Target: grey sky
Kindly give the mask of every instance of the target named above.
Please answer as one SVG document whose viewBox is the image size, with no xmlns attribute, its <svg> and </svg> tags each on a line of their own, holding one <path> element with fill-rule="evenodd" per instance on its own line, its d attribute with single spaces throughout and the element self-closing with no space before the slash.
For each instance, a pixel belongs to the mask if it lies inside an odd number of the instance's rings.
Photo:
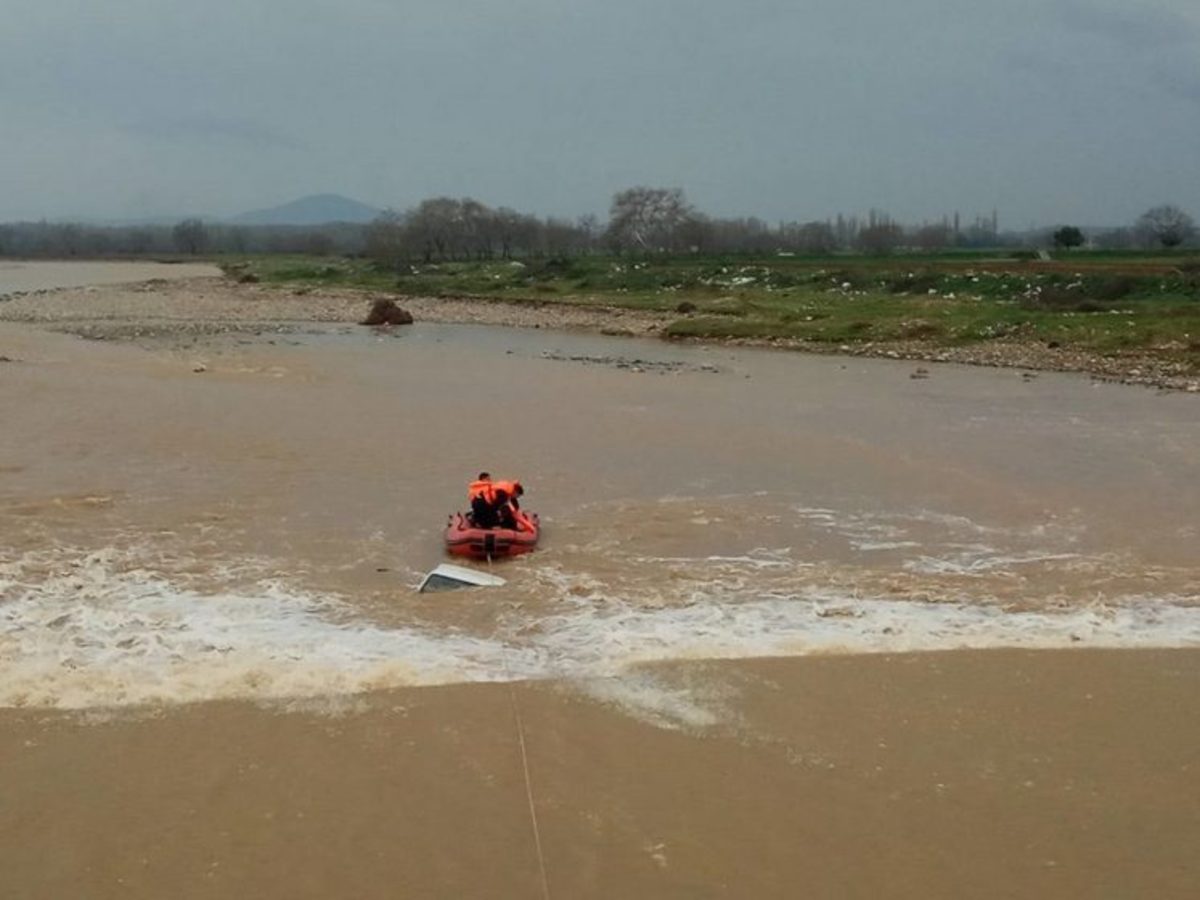
<svg viewBox="0 0 1200 900">
<path fill-rule="evenodd" d="M 1124 223 L 1152 205 L 1174 201 L 1200 218 L 1200 4 L 1193 0 L 1008 0 L 992 3 L 945 0 L 739 0 L 438 0 L 203 0 L 0 0 L 0 218 L 232 213 L 328 191 L 399 209 L 441 193 L 543 214 L 604 213 L 614 190 L 640 183 L 684 187 L 695 204 L 710 214 L 806 219 L 879 207 L 906 221 L 999 210 L 1002 225 Z"/>
</svg>

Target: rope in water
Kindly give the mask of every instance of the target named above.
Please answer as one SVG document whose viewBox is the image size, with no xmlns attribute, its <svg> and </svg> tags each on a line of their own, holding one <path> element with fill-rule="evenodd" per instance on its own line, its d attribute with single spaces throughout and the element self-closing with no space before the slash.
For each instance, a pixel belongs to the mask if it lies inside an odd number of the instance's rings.
<svg viewBox="0 0 1200 900">
<path fill-rule="evenodd" d="M 511 704 L 513 710 L 521 755 L 525 786 L 540 873 L 543 897 L 550 900 L 550 895 L 547 872 L 534 800 L 523 724 L 513 683 L 510 679 L 508 684 Z"/>
<path fill-rule="evenodd" d="M 502 658 L 509 695 L 521 756 L 524 782 L 540 875 L 543 899 L 547 900 L 551 898 L 543 849 L 533 793 L 524 728 L 511 672 L 508 662 L 507 649 L 502 654 Z M 492 557 L 490 552 L 487 556 L 488 569 L 492 569 Z"/>
</svg>

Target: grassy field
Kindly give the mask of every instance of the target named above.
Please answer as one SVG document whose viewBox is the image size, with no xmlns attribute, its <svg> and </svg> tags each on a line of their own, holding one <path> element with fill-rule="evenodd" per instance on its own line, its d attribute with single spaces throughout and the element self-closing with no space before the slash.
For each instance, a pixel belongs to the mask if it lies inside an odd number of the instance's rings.
<svg viewBox="0 0 1200 900">
<path fill-rule="evenodd" d="M 230 267 L 268 283 L 372 289 L 411 295 L 495 298 L 513 302 L 555 303 L 648 309 L 678 316 L 665 331 L 668 337 L 783 339 L 842 345 L 911 340 L 935 346 L 957 346 L 996 339 L 1034 341 L 1108 355 L 1136 352 L 1179 363 L 1187 371 L 1200 372 L 1200 255 L 1073 253 L 1046 261 L 981 254 L 878 257 L 659 257 L 642 259 L 602 257 L 516 261 L 479 261 L 408 265 L 399 272 L 378 267 L 367 260 L 264 257 L 236 260 Z"/>
</svg>

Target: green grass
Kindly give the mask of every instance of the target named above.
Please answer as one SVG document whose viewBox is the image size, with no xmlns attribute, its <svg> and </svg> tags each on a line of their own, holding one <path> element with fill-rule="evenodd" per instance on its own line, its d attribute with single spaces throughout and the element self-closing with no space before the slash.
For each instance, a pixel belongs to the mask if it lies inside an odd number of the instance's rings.
<svg viewBox="0 0 1200 900">
<path fill-rule="evenodd" d="M 229 268 L 256 274 L 265 283 L 357 288 L 424 296 L 461 296 L 650 310 L 679 316 L 665 331 L 668 337 L 794 339 L 833 344 L 907 340 L 938 346 L 953 346 L 999 338 L 1048 342 L 1108 354 L 1136 351 L 1170 358 L 1200 372 L 1200 259 L 1194 254 L 1095 253 L 1060 254 L 1049 262 L 1013 259 L 1011 254 L 953 253 L 926 256 L 732 257 L 579 258 L 514 261 L 499 260 L 406 265 L 399 271 L 381 268 L 366 260 L 277 256 L 226 260 Z"/>
</svg>

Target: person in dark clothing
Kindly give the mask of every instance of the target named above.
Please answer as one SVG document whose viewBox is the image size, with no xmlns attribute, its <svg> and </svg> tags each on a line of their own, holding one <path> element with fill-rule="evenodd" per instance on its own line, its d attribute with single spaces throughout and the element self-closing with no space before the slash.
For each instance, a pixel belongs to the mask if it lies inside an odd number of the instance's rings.
<svg viewBox="0 0 1200 900">
<path fill-rule="evenodd" d="M 490 529 L 495 527 L 498 521 L 494 492 L 494 487 L 489 473 L 481 472 L 476 480 L 470 484 L 468 491 L 468 499 L 470 510 L 468 517 L 473 525 L 480 528 Z"/>
<path fill-rule="evenodd" d="M 497 488 L 494 493 L 495 503 L 493 508 L 499 527 L 507 529 L 516 529 L 517 525 L 514 509 L 508 492 L 502 488 Z"/>
<path fill-rule="evenodd" d="M 502 490 L 506 492 L 508 496 L 508 501 L 514 511 L 519 511 L 520 507 L 519 499 L 524 493 L 524 489 L 520 481 L 498 481 L 492 483 L 493 490 L 498 491 Z"/>
<path fill-rule="evenodd" d="M 478 528 L 489 529 L 496 527 L 500 520 L 497 508 L 482 494 L 472 498 L 470 518 L 473 524 Z"/>
<path fill-rule="evenodd" d="M 502 528 L 516 530 L 531 530 L 528 517 L 520 512 L 520 498 L 525 492 L 520 481 L 493 481 L 488 472 L 481 472 L 476 480 L 469 485 L 468 496 L 470 511 L 467 517 L 473 526 L 483 529 Z"/>
</svg>

